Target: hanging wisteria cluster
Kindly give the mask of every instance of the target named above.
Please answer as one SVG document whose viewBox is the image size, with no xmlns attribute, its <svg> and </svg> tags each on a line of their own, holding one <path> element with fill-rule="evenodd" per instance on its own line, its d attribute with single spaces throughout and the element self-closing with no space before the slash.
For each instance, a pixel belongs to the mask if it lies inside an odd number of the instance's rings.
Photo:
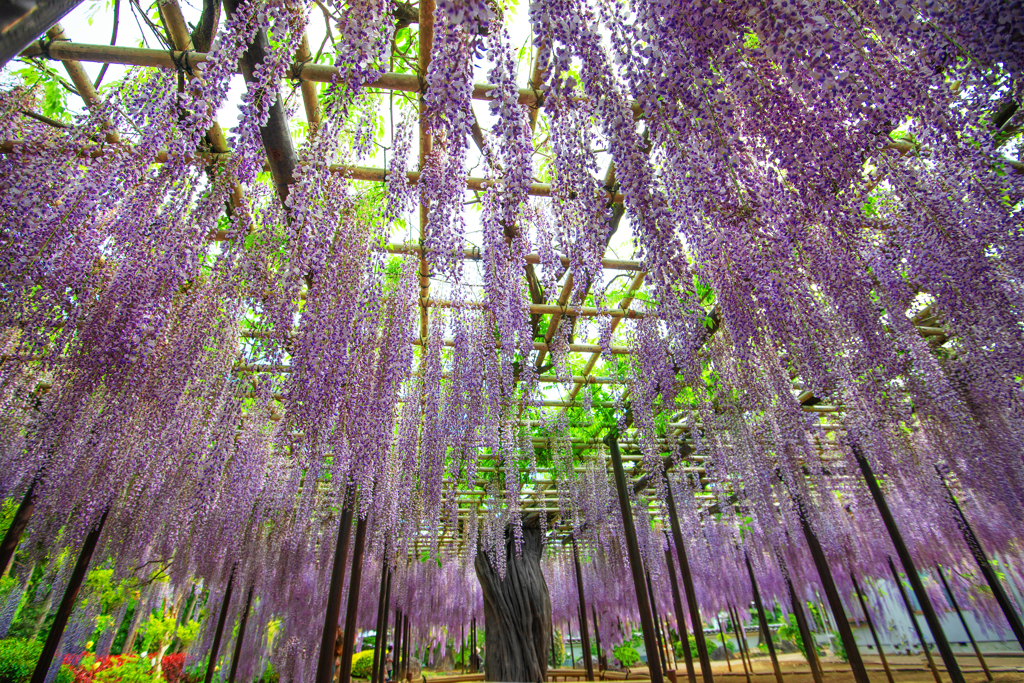
<svg viewBox="0 0 1024 683">
<path fill-rule="evenodd" d="M 543 563 L 556 630 L 580 628 L 571 540 L 577 542 L 597 634 L 606 648 L 629 638 L 638 619 L 622 517 L 601 436 L 614 431 L 635 462 L 628 493 L 657 612 L 692 630 L 691 614 L 676 614 L 666 557 L 677 553 L 667 523 L 666 499 L 673 495 L 702 618 L 750 613 L 749 561 L 767 603 L 819 602 L 820 579 L 803 538 L 817 536 L 843 595 L 887 579 L 892 545 L 857 462 L 862 454 L 880 478 L 896 523 L 921 567 L 955 567 L 954 590 L 995 634 L 1004 622 L 980 580 L 951 498 L 958 500 L 978 537 L 1016 582 L 1024 520 L 1024 172 L 1021 160 L 1024 7 L 1000 0 L 828 2 L 534 0 L 528 9 L 533 45 L 526 84 L 500 4 L 447 0 L 420 18 L 420 73 L 412 87 L 396 69 L 396 5 L 380 0 L 327 4 L 338 12 L 330 59 L 294 64 L 312 11 L 309 2 L 245 0 L 231 5 L 205 58 L 187 69 L 137 66 L 65 128 L 23 114 L 38 107 L 38 91 L 15 86 L 0 98 L 0 495 L 36 505 L 21 542 L 15 587 L 0 605 L 0 632 L 9 627 L 36 562 L 82 546 L 99 525 L 99 551 L 119 580 L 159 562 L 170 579 L 143 592 L 140 605 L 179 604 L 199 587 L 213 616 L 231 585 L 228 624 L 241 618 L 246 593 L 254 594 L 240 675 L 250 681 L 270 661 L 287 680 L 313 680 L 339 521 L 347 509 L 368 524 L 358 628 L 375 629 L 378 577 L 392 570 L 391 605 L 409 617 L 416 646 L 443 654 L 485 608 L 471 568 L 479 553 L 505 574 L 507 537 L 521 548 L 525 516 L 538 515 L 549 552 Z M 314 121 L 295 151 L 270 150 L 267 134 L 279 114 L 294 114 L 288 81 L 326 70 Z M 227 153 L 212 153 L 207 133 L 226 103 L 236 67 L 256 42 L 267 46 L 247 80 Z M 603 262 L 619 229 L 631 231 L 637 285 L 621 295 Z M 589 334 L 613 389 L 600 391 L 577 376 L 596 373 L 571 354 Z M 65 631 L 63 650 L 78 649 L 97 614 L 85 601 Z M 379 146 L 387 149 L 384 185 L 358 181 Z M 72 575 L 74 551 L 45 568 L 56 593 Z M 202 662 L 211 647 L 215 619 L 207 618 L 189 656 Z M 395 126 L 394 97 L 411 90 L 407 114 Z M 386 246 L 419 221 L 417 244 Z M 879 611 L 894 598 L 872 588 L 868 606 Z"/>
</svg>

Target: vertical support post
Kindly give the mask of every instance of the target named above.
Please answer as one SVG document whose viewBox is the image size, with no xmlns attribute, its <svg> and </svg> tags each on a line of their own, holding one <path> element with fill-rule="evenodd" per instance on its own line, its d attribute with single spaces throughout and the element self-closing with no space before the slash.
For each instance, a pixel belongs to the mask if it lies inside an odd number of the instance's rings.
<svg viewBox="0 0 1024 683">
<path fill-rule="evenodd" d="M 383 602 L 383 612 L 381 630 L 382 646 L 378 672 L 378 683 L 384 683 L 386 679 L 387 641 L 388 623 L 388 619 L 390 611 L 390 602 L 392 575 L 392 571 L 388 568 L 384 601 Z"/>
<path fill-rule="evenodd" d="M 795 494 L 792 498 L 800 520 L 803 532 L 820 579 L 851 668 L 856 683 L 871 683 L 843 605 L 840 595 L 821 545 L 809 522 L 804 501 Z"/>
<path fill-rule="evenodd" d="M 552 668 L 556 668 L 558 665 L 557 658 L 557 654 L 555 644 L 554 635 L 555 629 L 552 623 L 551 634 L 551 641 L 552 663 Z"/>
<path fill-rule="evenodd" d="M 624 529 L 630 567 L 637 599 L 641 623 L 652 683 L 663 683 L 663 675 L 657 655 L 651 658 L 650 653 L 657 653 L 658 647 L 647 591 L 645 586 L 643 565 L 638 544 L 617 437 L 616 433 L 611 433 L 604 439 L 610 450 Z"/>
<path fill-rule="evenodd" d="M 410 655 L 412 651 L 411 644 L 411 628 L 408 614 L 403 614 L 403 671 L 407 679 L 411 671 L 410 666 Z"/>
<path fill-rule="evenodd" d="M 773 643 L 758 587 L 749 556 L 750 555 L 745 553 L 745 559 L 751 583 L 755 605 L 758 611 L 759 622 L 767 645 L 777 683 L 784 683 L 783 678 Z"/>
<path fill-rule="evenodd" d="M 6 572 L 8 568 L 25 529 L 34 511 L 35 496 L 34 491 L 38 476 L 32 480 L 29 486 L 0 545 L 0 572 Z"/>
<path fill-rule="evenodd" d="M 31 678 L 30 683 L 43 683 L 55 656 L 61 639 L 74 607 L 77 595 L 85 578 L 94 551 L 108 515 L 109 509 L 104 511 L 96 526 L 87 534 L 57 611 L 55 617 Z"/>
<path fill-rule="evenodd" d="M 726 658 L 729 673 L 732 671 L 731 659 L 725 633 L 724 625 L 719 615 L 718 622 L 722 645 Z"/>
<path fill-rule="evenodd" d="M 254 589 L 254 585 L 251 585 L 247 595 L 246 601 L 242 616 L 240 620 L 232 661 L 229 674 L 228 683 L 235 683 L 237 671 L 241 656 L 243 641 L 251 606 Z"/>
<path fill-rule="evenodd" d="M 592 608 L 593 624 L 596 642 L 598 657 L 598 664 L 600 671 L 606 669 L 606 664 L 604 655 L 601 647 L 599 625 L 596 610 L 596 606 L 592 604 Z"/>
<path fill-rule="evenodd" d="M 670 629 L 666 614 L 661 617 L 661 624 L 666 646 L 666 655 L 668 659 L 670 667 L 673 671 L 678 670 L 678 659 L 675 654 L 671 639 Z"/>
<path fill-rule="evenodd" d="M 689 683 L 696 683 L 696 678 L 692 655 L 690 651 L 682 604 L 674 562 L 671 551 L 667 548 L 665 552 L 667 566 L 670 578 L 670 585 L 673 597 L 673 605 L 676 612 L 677 632 L 680 637 Z"/>
<path fill-rule="evenodd" d="M 730 612 L 734 618 L 741 635 L 739 643 L 741 653 L 745 660 L 751 674 L 754 674 L 753 664 L 746 638 L 745 630 L 742 626 L 740 616 L 737 608 L 731 605 L 731 603 L 729 604 Z"/>
<path fill-rule="evenodd" d="M 586 606 L 583 583 L 581 565 L 579 557 L 577 542 L 575 536 L 572 539 L 574 564 L 579 604 L 579 613 L 580 629 L 584 654 L 585 667 L 588 681 L 595 681 L 594 676 L 592 659 L 590 655 L 591 649 L 589 634 L 586 616 Z"/>
<path fill-rule="evenodd" d="M 402 635 L 402 628 L 403 618 L 402 611 L 396 607 L 395 612 L 395 625 L 393 667 L 393 680 L 401 680 L 401 671 Z"/>
<path fill-rule="evenodd" d="M 351 667 L 355 641 L 359 599 L 360 595 L 362 567 L 368 516 L 358 519 L 353 550 L 352 565 L 343 638 L 343 642 L 338 679 L 339 683 L 348 683 L 351 679 Z"/>
<path fill-rule="evenodd" d="M 948 582 L 947 581 L 940 565 L 936 565 L 936 570 L 945 589 L 950 602 L 957 614 L 971 643 L 977 657 L 985 673 L 987 680 L 993 681 L 994 679 L 985 659 L 968 625 Z"/>
<path fill-rule="evenodd" d="M 894 580 L 900 593 L 915 631 L 920 642 L 928 664 L 936 683 L 942 683 L 937 667 L 928 647 L 928 645 L 920 626 L 914 614 L 912 604 L 899 576 L 895 566 L 890 556 L 889 563 Z"/>
<path fill-rule="evenodd" d="M 810 667 L 814 683 L 823 683 L 821 671 L 817 661 L 816 645 L 810 632 L 804 611 L 790 577 L 786 575 L 786 582 L 791 598 L 793 614 L 796 619 L 800 635 L 804 645 L 807 660 Z"/>
<path fill-rule="evenodd" d="M 957 513 L 957 520 L 965 541 L 980 569 L 1020 645 L 1024 649 L 1024 624 L 1006 593 L 998 577 L 965 515 L 948 486 L 944 478 L 940 475 L 949 503 Z"/>
<path fill-rule="evenodd" d="M 380 582 L 378 602 L 378 608 L 375 627 L 375 639 L 371 679 L 371 683 L 378 683 L 378 676 L 381 653 L 385 651 L 382 648 L 382 625 L 385 608 L 384 603 L 388 570 L 386 559 L 382 557 Z"/>
<path fill-rule="evenodd" d="M 219 615 L 217 624 L 204 678 L 204 683 L 211 683 L 215 668 L 224 627 L 233 591 L 234 569 L 233 568 L 226 588 Z"/>
<path fill-rule="evenodd" d="M 332 683 L 335 646 L 340 610 L 343 582 L 347 557 L 352 518 L 351 503 L 346 503 L 341 515 L 329 588 L 322 635 L 315 679 L 315 683 Z"/>
<path fill-rule="evenodd" d="M 888 683 L 895 683 L 894 678 L 888 663 L 875 627 L 870 615 L 860 587 L 852 571 L 850 575 L 853 585 L 873 639 L 880 657 L 880 659 L 887 676 Z"/>
<path fill-rule="evenodd" d="M 702 623 L 693 583 L 692 575 L 681 533 L 677 512 L 670 482 L 666 481 L 667 499 L 672 537 L 679 563 L 679 568 L 682 578 L 696 646 L 704 683 L 713 683 L 713 676 L 710 658 L 704 636 Z"/>
<path fill-rule="evenodd" d="M 656 641 L 658 645 L 658 653 L 663 671 L 667 671 L 668 667 L 664 639 L 659 626 L 659 618 L 656 605 L 656 600 L 653 592 L 653 588 L 649 572 L 645 570 L 646 585 L 650 601 L 653 621 L 655 631 Z"/>
<path fill-rule="evenodd" d="M 575 668 L 575 657 L 571 634 L 571 621 L 567 623 L 567 632 L 569 640 L 570 652 L 570 659 L 571 661 L 570 668 Z"/>
<path fill-rule="evenodd" d="M 740 626 L 738 616 L 735 612 L 730 603 L 729 608 L 730 619 L 733 623 L 734 630 L 737 640 L 737 646 L 740 651 L 741 659 L 747 683 L 751 683 L 751 672 L 748 666 L 748 660 L 746 656 L 746 651 L 743 642 L 743 635 Z"/>
<path fill-rule="evenodd" d="M 460 636 L 462 667 L 462 674 L 465 675 L 466 673 L 466 647 L 465 628 L 465 624 L 460 624 Z M 553 639 L 552 642 L 553 645 Z"/>
<path fill-rule="evenodd" d="M 479 658 L 477 655 L 476 621 L 477 619 L 473 616 L 471 626 L 471 636 L 472 640 L 471 653 L 471 660 L 470 664 L 473 671 L 470 673 L 477 673 L 480 667 L 479 662 Z"/>
<path fill-rule="evenodd" d="M 869 464 L 857 444 L 851 444 L 852 451 L 865 478 L 867 484 L 903 566 L 904 570 L 919 601 L 927 623 L 942 657 L 952 683 L 965 683 L 965 680 L 942 628 L 930 599 L 925 590 L 912 558 L 904 542 L 875 476 Z M 926 650 L 928 645 L 922 643 Z"/>
</svg>

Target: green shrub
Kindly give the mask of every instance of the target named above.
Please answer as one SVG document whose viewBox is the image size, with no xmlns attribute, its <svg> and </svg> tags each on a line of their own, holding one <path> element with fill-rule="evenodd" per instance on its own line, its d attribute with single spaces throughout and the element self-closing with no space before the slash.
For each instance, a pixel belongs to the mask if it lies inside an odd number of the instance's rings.
<svg viewBox="0 0 1024 683">
<path fill-rule="evenodd" d="M 351 674 L 353 678 L 371 679 L 374 649 L 368 649 L 355 654 L 352 660 Z"/>
<path fill-rule="evenodd" d="M 699 658 L 699 653 L 695 639 L 692 635 L 688 635 L 688 642 L 691 658 L 695 660 Z M 682 659 L 684 655 L 682 642 L 677 640 L 673 644 L 673 649 L 677 659 Z"/>
<path fill-rule="evenodd" d="M 844 662 L 848 662 L 848 655 L 842 640 L 837 632 L 833 632 L 833 649 L 836 655 Z"/>
<path fill-rule="evenodd" d="M 624 667 L 630 667 L 634 666 L 640 662 L 640 657 L 637 651 L 632 646 L 623 644 L 613 649 L 614 655 Z"/>
<path fill-rule="evenodd" d="M 0 641 L 0 683 L 21 683 L 30 679 L 42 650 L 42 643 L 34 640 L 24 639 L 6 639 Z"/>
</svg>

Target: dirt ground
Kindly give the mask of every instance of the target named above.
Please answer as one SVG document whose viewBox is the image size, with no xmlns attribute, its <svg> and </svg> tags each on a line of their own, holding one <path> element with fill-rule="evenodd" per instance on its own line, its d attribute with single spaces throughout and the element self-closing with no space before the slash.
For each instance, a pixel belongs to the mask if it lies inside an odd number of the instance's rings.
<svg viewBox="0 0 1024 683">
<path fill-rule="evenodd" d="M 897 683 L 936 683 L 923 656 L 888 656 L 887 660 Z M 995 683 L 1024 683 L 1024 656 L 1004 656 L 988 655 L 985 660 L 992 672 Z M 780 665 L 786 683 L 814 683 L 805 658 L 798 653 L 779 655 Z M 840 661 L 827 659 L 823 662 L 825 683 L 855 683 L 849 666 Z M 957 659 L 967 683 L 984 683 L 986 679 L 977 657 L 957 655 Z M 730 683 L 745 681 L 743 666 L 738 658 L 733 658 L 731 673 L 725 661 L 711 663 L 716 678 L 723 678 Z M 774 682 L 774 673 L 770 659 L 766 657 L 753 658 L 752 682 L 761 683 Z M 864 658 L 872 683 L 887 683 L 887 678 L 878 656 L 865 655 Z M 950 680 L 941 662 L 941 658 L 935 654 L 941 679 L 945 682 Z M 686 683 L 685 665 L 681 661 L 677 679 L 680 683 Z M 647 669 L 633 668 L 630 678 L 639 677 Z"/>
</svg>

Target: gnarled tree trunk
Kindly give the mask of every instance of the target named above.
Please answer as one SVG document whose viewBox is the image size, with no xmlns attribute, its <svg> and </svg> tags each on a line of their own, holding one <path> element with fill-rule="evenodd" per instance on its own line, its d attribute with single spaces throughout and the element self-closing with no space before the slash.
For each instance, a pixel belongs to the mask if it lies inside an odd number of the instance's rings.
<svg viewBox="0 0 1024 683">
<path fill-rule="evenodd" d="M 507 567 L 503 580 L 482 550 L 475 557 L 475 569 L 483 591 L 485 618 L 485 671 L 487 680 L 525 683 L 532 682 L 540 683 L 546 680 L 548 647 L 550 642 L 552 623 L 550 597 L 540 565 L 543 543 L 543 539 L 537 518 L 533 515 L 524 519 L 522 555 L 517 557 L 512 529 L 506 528 L 505 548 Z"/>
</svg>

